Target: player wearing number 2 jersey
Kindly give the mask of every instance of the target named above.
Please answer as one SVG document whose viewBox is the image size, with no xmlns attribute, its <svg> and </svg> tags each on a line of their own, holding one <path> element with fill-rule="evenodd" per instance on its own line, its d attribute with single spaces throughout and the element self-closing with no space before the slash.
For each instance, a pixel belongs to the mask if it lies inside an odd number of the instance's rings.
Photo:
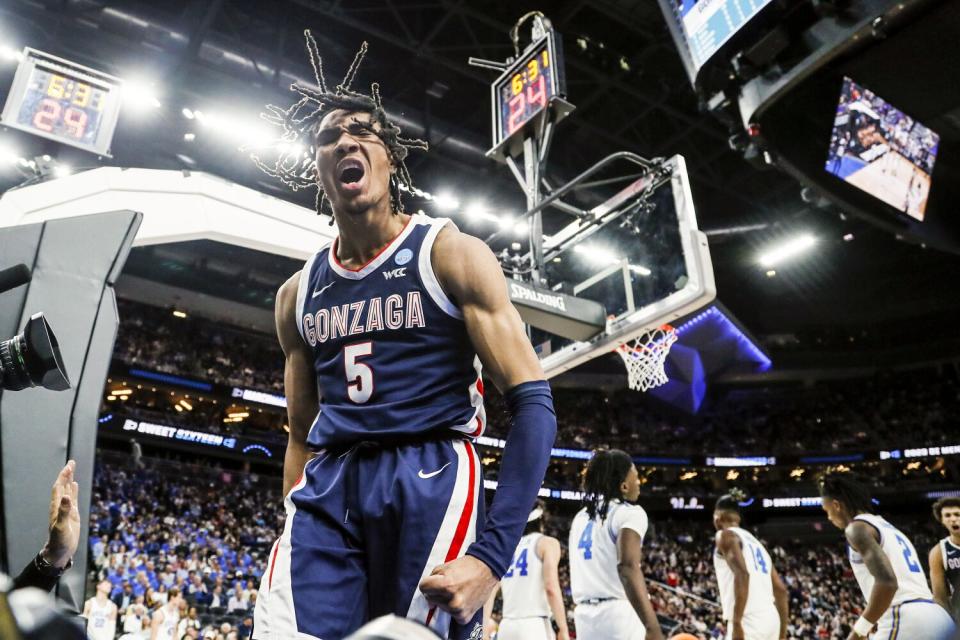
<svg viewBox="0 0 960 640">
<path fill-rule="evenodd" d="M 642 542 L 648 527 L 647 513 L 638 505 L 628 504 L 639 498 L 640 484 L 638 472 L 629 455 L 620 450 L 596 450 L 583 476 L 584 508 L 577 513 L 571 526 L 569 542 L 571 584 L 575 605 L 575 623 L 578 640 L 663 640 L 663 635 L 648 595 L 641 566 Z"/>
<path fill-rule="evenodd" d="M 787 636 L 788 612 L 788 593 L 778 574 L 766 549 L 750 532 L 740 528 L 741 519 L 738 496 L 726 494 L 717 501 L 713 516 L 714 525 L 716 529 L 714 563 L 717 576 L 723 617 L 727 624 L 727 640 L 785 640 Z"/>
<path fill-rule="evenodd" d="M 321 95 L 313 138 L 317 181 L 339 227 L 336 239 L 309 259 L 303 269 L 280 288 L 277 298 L 277 331 L 286 359 L 284 380 L 290 432 L 284 465 L 286 521 L 281 538 L 274 545 L 256 604 L 254 639 L 343 638 L 371 619 L 390 613 L 418 620 L 448 638 L 479 638 L 482 606 L 509 565 L 546 470 L 556 426 L 550 390 L 517 312 L 510 303 L 502 270 L 490 249 L 477 239 L 459 232 L 449 221 L 403 213 L 396 181 L 410 181 L 402 162 L 406 150 L 380 104 L 376 89 L 370 97 L 339 90 Z M 512 420 L 499 475 L 499 490 L 485 515 L 481 466 L 472 442 L 485 427 L 481 363 L 505 396 Z"/>
<path fill-rule="evenodd" d="M 820 491 L 823 501 L 823 508 L 832 524 L 844 531 L 849 547 L 849 557 L 855 577 L 867 603 L 847 640 L 863 640 L 876 630 L 874 638 L 889 640 L 946 640 L 954 635 L 954 623 L 944 608 L 934 602 L 915 548 L 901 532 L 883 518 L 873 514 L 871 498 L 864 487 L 841 474 L 827 474 L 820 481 Z"/>
</svg>

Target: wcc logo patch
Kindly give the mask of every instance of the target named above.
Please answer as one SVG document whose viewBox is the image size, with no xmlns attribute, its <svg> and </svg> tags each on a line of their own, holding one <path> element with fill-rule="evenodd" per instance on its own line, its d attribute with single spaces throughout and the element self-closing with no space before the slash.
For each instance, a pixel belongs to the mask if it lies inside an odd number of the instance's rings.
<svg viewBox="0 0 960 640">
<path fill-rule="evenodd" d="M 402 267 L 387 271 L 382 272 L 385 279 L 401 278 L 406 276 L 407 267 Z"/>
</svg>

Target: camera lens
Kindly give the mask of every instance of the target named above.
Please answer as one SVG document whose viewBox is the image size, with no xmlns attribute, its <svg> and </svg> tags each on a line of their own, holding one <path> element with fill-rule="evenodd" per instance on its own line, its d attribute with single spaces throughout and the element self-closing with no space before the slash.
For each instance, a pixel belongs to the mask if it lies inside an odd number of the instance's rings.
<svg viewBox="0 0 960 640">
<path fill-rule="evenodd" d="M 41 386 L 53 390 L 64 390 L 71 387 L 65 371 L 57 339 L 42 313 L 37 313 L 30 318 L 23 332 L 6 341 L 0 342 L 0 386 L 6 390 L 20 390 L 30 387 Z"/>
</svg>

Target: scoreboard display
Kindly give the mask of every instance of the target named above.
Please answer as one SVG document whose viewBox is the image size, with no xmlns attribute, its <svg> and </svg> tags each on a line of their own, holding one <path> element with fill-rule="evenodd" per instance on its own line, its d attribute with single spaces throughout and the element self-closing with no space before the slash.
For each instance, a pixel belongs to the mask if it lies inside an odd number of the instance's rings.
<svg viewBox="0 0 960 640">
<path fill-rule="evenodd" d="M 3 125 L 102 155 L 108 154 L 120 107 L 120 81 L 113 77 L 32 49 L 26 49 L 21 63 L 17 71 L 0 120 Z"/>
<path fill-rule="evenodd" d="M 528 124 L 549 107 L 552 101 L 565 95 L 565 88 L 561 44 L 556 33 L 551 30 L 541 39 L 529 47 L 492 85 L 493 119 L 493 147 L 496 148 L 525 129 Z"/>
</svg>

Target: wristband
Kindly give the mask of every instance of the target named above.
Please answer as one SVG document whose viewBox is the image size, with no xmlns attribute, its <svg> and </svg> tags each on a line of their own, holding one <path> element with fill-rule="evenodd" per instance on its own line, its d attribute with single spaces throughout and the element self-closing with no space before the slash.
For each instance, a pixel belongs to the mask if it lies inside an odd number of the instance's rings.
<svg viewBox="0 0 960 640">
<path fill-rule="evenodd" d="M 862 616 L 860 616 L 853 627 L 853 631 L 859 636 L 866 637 L 873 631 L 874 623 Z"/>
</svg>

